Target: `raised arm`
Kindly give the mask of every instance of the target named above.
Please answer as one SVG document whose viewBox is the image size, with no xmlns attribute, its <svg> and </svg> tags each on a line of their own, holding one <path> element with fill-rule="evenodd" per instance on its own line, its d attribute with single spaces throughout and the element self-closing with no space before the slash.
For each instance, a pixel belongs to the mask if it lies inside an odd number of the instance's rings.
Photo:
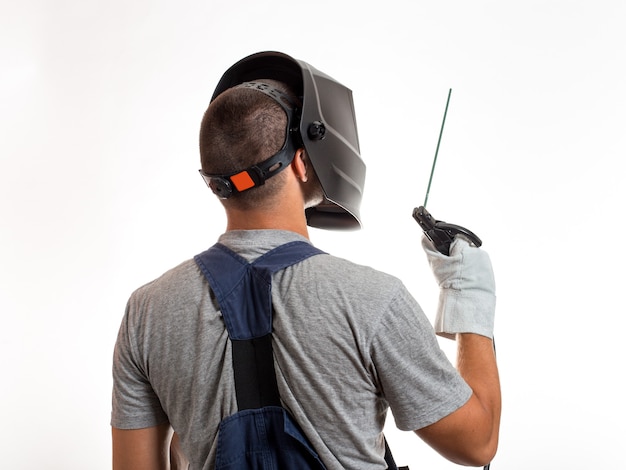
<svg viewBox="0 0 626 470">
<path fill-rule="evenodd" d="M 440 290 L 439 303 L 435 325 L 437 335 L 457 340 L 457 367 L 461 375 L 474 392 L 464 406 L 441 420 L 416 432 L 422 439 L 446 458 L 461 465 L 476 466 L 487 465 L 495 455 L 498 443 L 501 409 L 501 391 L 493 341 L 493 331 L 495 311 L 495 282 L 491 263 L 487 253 L 458 236 L 451 245 L 449 257 L 439 253 L 425 236 L 422 243 Z"/>
</svg>

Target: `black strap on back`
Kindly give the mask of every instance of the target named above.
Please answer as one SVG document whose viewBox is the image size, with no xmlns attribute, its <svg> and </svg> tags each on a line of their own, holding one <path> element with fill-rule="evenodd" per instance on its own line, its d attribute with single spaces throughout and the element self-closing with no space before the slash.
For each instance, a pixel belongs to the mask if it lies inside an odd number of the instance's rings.
<svg viewBox="0 0 626 470">
<path fill-rule="evenodd" d="M 281 406 L 274 365 L 271 333 L 262 337 L 248 340 L 236 340 L 232 342 L 232 350 L 234 374 L 237 401 L 239 410 L 262 408 L 268 406 Z"/>
</svg>

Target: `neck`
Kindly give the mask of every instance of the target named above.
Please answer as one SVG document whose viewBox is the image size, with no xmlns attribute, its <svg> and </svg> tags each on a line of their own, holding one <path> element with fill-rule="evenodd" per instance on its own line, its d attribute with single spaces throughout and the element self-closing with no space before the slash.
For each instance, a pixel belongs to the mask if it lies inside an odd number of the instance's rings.
<svg viewBox="0 0 626 470">
<path fill-rule="evenodd" d="M 298 217 L 278 211 L 274 212 L 258 211 L 245 211 L 227 210 L 227 231 L 240 230 L 283 230 L 295 232 L 309 239 L 308 230 L 304 213 Z"/>
<path fill-rule="evenodd" d="M 305 197 L 302 184 L 291 166 L 286 170 L 284 181 L 278 192 L 272 198 L 268 198 L 265 203 L 251 210 L 241 210 L 227 204 L 224 205 L 227 217 L 227 231 L 236 230 L 285 230 L 297 233 L 309 239 L 305 210 Z"/>
</svg>

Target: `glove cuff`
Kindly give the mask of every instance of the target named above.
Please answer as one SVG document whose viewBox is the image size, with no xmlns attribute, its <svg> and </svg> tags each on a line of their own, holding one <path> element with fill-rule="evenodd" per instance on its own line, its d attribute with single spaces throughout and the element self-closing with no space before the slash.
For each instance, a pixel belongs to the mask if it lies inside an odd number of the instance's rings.
<svg viewBox="0 0 626 470">
<path fill-rule="evenodd" d="M 492 292 L 480 290 L 462 291 L 444 288 L 440 290 L 438 307 L 434 325 L 437 335 L 454 340 L 457 333 L 474 333 L 493 339 L 496 297 Z"/>
</svg>

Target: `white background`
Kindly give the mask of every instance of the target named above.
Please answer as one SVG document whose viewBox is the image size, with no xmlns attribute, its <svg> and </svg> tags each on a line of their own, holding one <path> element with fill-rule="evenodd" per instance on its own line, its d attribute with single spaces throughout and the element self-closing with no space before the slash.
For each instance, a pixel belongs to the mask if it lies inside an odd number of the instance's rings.
<svg viewBox="0 0 626 470">
<path fill-rule="evenodd" d="M 411 215 L 413 207 L 422 204 L 449 87 L 453 92 L 428 207 L 435 217 L 468 227 L 481 236 L 494 264 L 498 290 L 496 336 L 504 399 L 500 450 L 492 466 L 493 470 L 619 468 L 624 444 L 623 348 L 624 282 L 623 215 L 626 144 L 625 2 L 615 1 L 400 1 L 248 1 L 2 0 L 0 19 L 0 359 L 0 441 L 2 469 L 106 469 L 110 467 L 110 373 L 112 349 L 127 297 L 135 288 L 211 245 L 225 227 L 221 208 L 198 175 L 197 137 L 200 120 L 219 77 L 230 65 L 246 55 L 263 50 L 279 50 L 306 61 L 350 87 L 354 93 L 362 155 L 368 166 L 362 231 L 345 233 L 310 232 L 314 243 L 332 253 L 394 273 L 407 284 L 432 319 L 438 293 L 419 244 L 420 232 Z M 399 463 L 430 469 L 456 469 L 409 433 L 397 433 L 390 418 L 388 436 Z M 442 339 L 442 345 L 454 360 L 452 343 Z"/>
</svg>

